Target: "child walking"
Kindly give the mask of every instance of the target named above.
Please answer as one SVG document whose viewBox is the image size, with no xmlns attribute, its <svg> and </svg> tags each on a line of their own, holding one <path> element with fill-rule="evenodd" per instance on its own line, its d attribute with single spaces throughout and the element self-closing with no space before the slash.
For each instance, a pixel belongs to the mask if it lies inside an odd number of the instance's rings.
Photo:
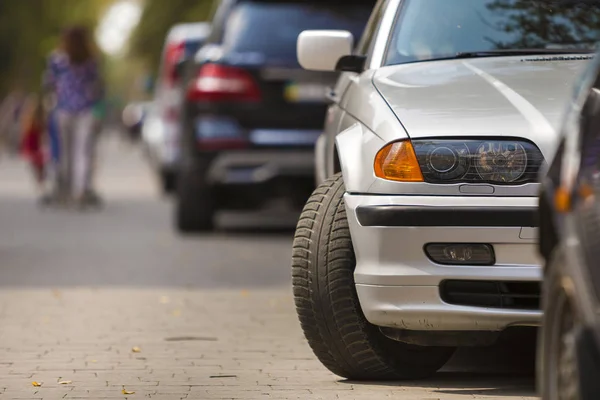
<svg viewBox="0 0 600 400">
<path fill-rule="evenodd" d="M 43 106 L 38 96 L 34 95 L 28 101 L 22 123 L 22 134 L 20 150 L 21 154 L 29 163 L 32 170 L 39 195 L 43 195 L 45 189 L 46 167 L 45 169 L 46 159 L 44 149 L 45 119 Z"/>
</svg>

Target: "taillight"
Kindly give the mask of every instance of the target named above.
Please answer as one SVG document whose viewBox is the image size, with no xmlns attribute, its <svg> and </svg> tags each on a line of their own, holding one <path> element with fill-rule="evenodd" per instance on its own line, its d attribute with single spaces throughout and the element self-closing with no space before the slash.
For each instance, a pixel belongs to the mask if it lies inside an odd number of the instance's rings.
<svg viewBox="0 0 600 400">
<path fill-rule="evenodd" d="M 179 61 L 185 54 L 185 42 L 172 42 L 167 44 L 165 51 L 164 60 L 164 69 L 163 67 L 165 81 L 170 85 L 173 85 L 177 80 L 177 75 L 176 66 Z"/>
<path fill-rule="evenodd" d="M 251 75 L 246 71 L 239 68 L 215 64 L 206 64 L 200 69 L 196 78 L 191 82 L 187 92 L 187 99 L 197 101 L 232 101 L 255 102 L 261 100 L 261 95 L 259 87 Z"/>
<path fill-rule="evenodd" d="M 199 139 L 197 144 L 199 149 L 203 151 L 231 150 L 238 149 L 243 149 L 248 147 L 249 143 L 245 138 L 206 138 L 204 139 Z"/>
</svg>

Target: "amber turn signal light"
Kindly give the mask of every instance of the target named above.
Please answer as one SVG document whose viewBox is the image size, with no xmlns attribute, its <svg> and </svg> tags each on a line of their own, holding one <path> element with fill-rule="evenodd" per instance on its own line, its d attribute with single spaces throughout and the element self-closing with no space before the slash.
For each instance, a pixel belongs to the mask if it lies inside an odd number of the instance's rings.
<svg viewBox="0 0 600 400">
<path fill-rule="evenodd" d="M 571 196 L 569 191 L 564 187 L 559 187 L 556 191 L 554 195 L 554 205 L 557 211 L 562 213 L 569 212 L 571 205 Z"/>
<path fill-rule="evenodd" d="M 402 141 L 394 142 L 387 145 L 380 150 L 375 157 L 374 170 L 377 177 L 388 180 L 406 182 L 423 182 L 424 180 L 412 143 L 407 139 Z"/>
</svg>

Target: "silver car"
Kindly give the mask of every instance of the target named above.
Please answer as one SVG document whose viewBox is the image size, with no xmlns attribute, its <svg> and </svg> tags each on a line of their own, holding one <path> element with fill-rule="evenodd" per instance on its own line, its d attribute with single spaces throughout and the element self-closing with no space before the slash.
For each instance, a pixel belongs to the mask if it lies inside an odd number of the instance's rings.
<svg viewBox="0 0 600 400">
<path fill-rule="evenodd" d="M 297 227 L 293 250 L 293 289 L 298 313 L 306 338 L 321 362 L 334 373 L 352 379 L 409 379 L 426 377 L 443 366 L 457 347 L 490 345 L 506 327 L 539 325 L 541 317 L 539 302 L 541 270 L 536 250 L 538 175 L 556 151 L 556 132 L 577 76 L 588 65 L 593 45 L 598 38 L 599 2 L 561 2 L 506 0 L 379 0 L 365 32 L 355 47 L 352 34 L 342 31 L 304 31 L 298 39 L 298 58 L 304 69 L 344 71 L 329 95 L 332 102 L 316 153 L 321 183 L 305 206 Z"/>
<path fill-rule="evenodd" d="M 184 82 L 181 75 L 185 65 L 205 42 L 211 31 L 211 23 L 203 22 L 175 24 L 167 33 L 159 67 L 158 76 L 156 80 L 152 105 L 149 109 L 142 128 L 142 135 L 147 155 L 152 169 L 156 172 L 162 191 L 166 193 L 174 192 L 176 185 L 176 178 L 180 162 L 179 147 L 181 118 L 180 112 Z"/>
</svg>

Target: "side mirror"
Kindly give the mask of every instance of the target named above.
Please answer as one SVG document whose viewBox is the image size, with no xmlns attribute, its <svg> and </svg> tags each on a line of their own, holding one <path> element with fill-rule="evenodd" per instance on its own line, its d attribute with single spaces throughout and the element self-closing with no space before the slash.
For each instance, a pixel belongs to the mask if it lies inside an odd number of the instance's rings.
<svg viewBox="0 0 600 400">
<path fill-rule="evenodd" d="M 354 45 L 354 38 L 351 32 L 342 30 L 307 30 L 300 34 L 297 41 L 297 55 L 299 63 L 304 69 L 320 71 L 337 71 L 341 70 L 338 65 L 342 58 L 346 60 L 353 58 L 352 53 Z"/>
</svg>

